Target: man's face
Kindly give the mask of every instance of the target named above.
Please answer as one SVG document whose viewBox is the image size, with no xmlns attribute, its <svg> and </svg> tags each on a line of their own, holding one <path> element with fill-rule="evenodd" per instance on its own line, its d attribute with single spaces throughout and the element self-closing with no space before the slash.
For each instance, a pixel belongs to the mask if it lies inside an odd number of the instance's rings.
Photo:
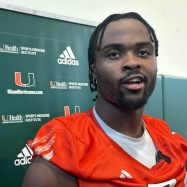
<svg viewBox="0 0 187 187">
<path fill-rule="evenodd" d="M 111 103 L 116 106 L 123 109 L 131 110 L 135 110 L 143 107 L 147 101 L 148 98 L 151 94 L 155 86 L 157 70 L 157 67 L 155 53 L 155 48 L 154 43 L 150 41 L 150 36 L 146 27 L 142 23 L 137 20 L 133 19 L 122 19 L 117 21 L 111 22 L 107 27 L 104 33 L 102 41 L 100 50 L 96 54 L 96 61 L 93 67 L 94 72 L 93 76 L 97 79 L 98 89 L 98 96 L 103 98 L 107 102 Z"/>
</svg>

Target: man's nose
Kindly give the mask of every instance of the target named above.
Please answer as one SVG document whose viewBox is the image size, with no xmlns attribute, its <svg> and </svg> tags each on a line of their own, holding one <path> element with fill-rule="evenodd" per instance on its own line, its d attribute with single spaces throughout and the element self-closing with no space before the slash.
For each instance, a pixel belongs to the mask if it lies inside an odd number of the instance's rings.
<svg viewBox="0 0 187 187">
<path fill-rule="evenodd" d="M 123 63 L 122 67 L 123 65 L 123 70 L 128 70 L 139 69 L 141 68 L 141 64 L 140 61 L 136 55 L 131 52 L 129 52 L 125 55 Z"/>
</svg>

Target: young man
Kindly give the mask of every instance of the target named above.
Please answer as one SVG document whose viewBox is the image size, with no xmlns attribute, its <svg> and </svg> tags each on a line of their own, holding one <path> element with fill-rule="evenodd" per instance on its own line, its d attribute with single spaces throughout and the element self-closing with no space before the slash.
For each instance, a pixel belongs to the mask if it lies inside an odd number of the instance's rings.
<svg viewBox="0 0 187 187">
<path fill-rule="evenodd" d="M 91 91 L 97 91 L 96 105 L 93 109 L 87 112 L 72 115 L 65 117 L 59 117 L 52 120 L 41 128 L 34 139 L 29 144 L 37 156 L 32 162 L 24 178 L 23 187 L 72 187 L 76 186 L 85 187 L 159 187 L 170 186 L 182 187 L 187 186 L 185 179 L 186 173 L 185 164 L 187 160 L 187 141 L 179 135 L 171 132 L 167 124 L 161 120 L 150 117 L 143 114 L 143 108 L 152 92 L 155 86 L 157 71 L 157 66 L 156 57 L 158 54 L 158 42 L 154 31 L 150 25 L 139 15 L 134 13 L 111 15 L 98 26 L 90 38 L 89 53 L 90 83 Z"/>
</svg>

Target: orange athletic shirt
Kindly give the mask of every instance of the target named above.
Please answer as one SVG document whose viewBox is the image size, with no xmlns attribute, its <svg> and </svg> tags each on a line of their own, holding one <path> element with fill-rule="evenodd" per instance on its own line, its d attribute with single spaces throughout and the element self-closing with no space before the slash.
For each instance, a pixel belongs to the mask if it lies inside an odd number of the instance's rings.
<svg viewBox="0 0 187 187">
<path fill-rule="evenodd" d="M 164 121 L 145 115 L 143 117 L 146 127 L 152 138 L 157 148 L 165 155 L 171 158 L 171 162 L 170 163 L 164 160 L 159 162 L 151 168 L 148 168 L 136 160 L 127 153 L 109 137 L 105 133 L 97 122 L 91 110 L 87 112 L 75 114 L 64 117 L 57 117 L 41 127 L 33 141 L 29 141 L 29 146 L 33 149 L 34 153 L 48 160 L 55 165 L 64 170 L 68 173 L 78 178 L 79 187 L 153 187 L 157 183 L 156 187 L 167 186 L 167 185 L 179 187 L 184 187 L 184 180 L 186 173 L 185 164 L 187 160 L 187 140 L 186 140 L 176 133 L 172 134 L 168 126 Z"/>
</svg>

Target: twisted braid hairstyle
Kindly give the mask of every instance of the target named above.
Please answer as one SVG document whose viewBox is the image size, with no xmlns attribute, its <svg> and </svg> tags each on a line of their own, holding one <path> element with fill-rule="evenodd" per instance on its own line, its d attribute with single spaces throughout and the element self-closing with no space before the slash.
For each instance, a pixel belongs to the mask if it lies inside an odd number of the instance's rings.
<svg viewBox="0 0 187 187">
<path fill-rule="evenodd" d="M 143 20 L 145 19 L 137 13 L 133 12 L 128 12 L 130 13 L 118 14 L 113 14 L 107 17 L 103 22 L 98 25 L 92 34 L 90 38 L 88 50 L 89 71 L 89 78 L 90 88 L 91 92 L 97 92 L 97 83 L 96 79 L 93 78 L 93 70 L 91 66 L 91 65 L 95 63 L 96 57 L 96 51 L 99 51 L 101 46 L 102 39 L 106 28 L 109 23 L 122 19 L 124 19 L 128 18 L 137 20 L 141 22 L 147 29 L 150 36 L 151 41 L 155 44 L 155 55 L 158 56 L 158 42 L 154 29 L 149 25 L 147 21 Z M 94 100 L 96 100 L 95 98 Z M 97 99 L 97 96 L 96 97 Z"/>
</svg>

